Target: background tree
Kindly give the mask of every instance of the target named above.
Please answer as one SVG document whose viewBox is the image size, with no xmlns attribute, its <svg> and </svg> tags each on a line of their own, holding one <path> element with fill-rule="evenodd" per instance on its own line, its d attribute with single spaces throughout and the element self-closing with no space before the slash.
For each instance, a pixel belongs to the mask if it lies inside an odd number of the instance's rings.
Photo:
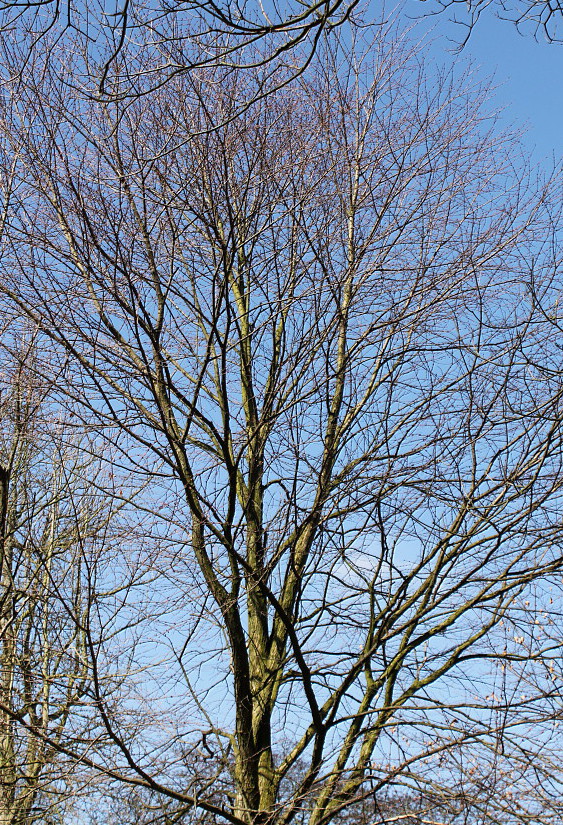
<svg viewBox="0 0 563 825">
<path fill-rule="evenodd" d="M 81 707 L 88 704 L 92 681 L 96 676 L 89 653 L 89 636 L 92 626 L 100 627 L 96 614 L 108 593 L 99 586 L 103 566 L 96 558 L 104 543 L 117 536 L 112 522 L 124 504 L 109 500 L 93 482 L 94 467 L 100 473 L 100 460 L 94 461 L 76 419 L 71 426 L 52 399 L 52 375 L 47 380 L 33 334 L 19 326 L 3 330 L 0 411 L 1 552 L 0 613 L 0 821 L 4 825 L 61 822 L 70 800 L 80 794 L 81 784 L 77 763 L 62 754 L 60 745 L 82 740 Z"/>
<path fill-rule="evenodd" d="M 0 651 L 0 821 L 9 825 L 42 821 L 65 795 L 70 765 L 62 765 L 55 747 L 63 735 L 70 711 L 80 703 L 89 675 L 83 656 L 84 637 L 77 619 L 83 611 L 84 585 L 81 566 L 83 545 L 90 540 L 95 513 L 85 511 L 86 497 L 76 480 L 77 458 L 66 451 L 56 436 L 57 424 L 49 425 L 45 417 L 46 391 L 32 373 L 33 343 L 16 360 L 8 359 L 3 351 L 1 414 L 1 544 Z M 66 616 L 56 590 L 63 589 L 73 614 Z"/>
<path fill-rule="evenodd" d="M 186 76 L 178 75 L 152 97 L 128 102 L 69 101 L 48 63 L 36 66 L 25 84 L 6 85 L 3 128 L 5 167 L 11 171 L 3 284 L 4 312 L 26 313 L 66 372 L 57 389 L 96 427 L 118 466 L 147 480 L 145 508 L 154 539 L 131 561 L 125 547 L 117 568 L 136 571 L 113 629 L 128 642 L 116 651 L 115 634 L 90 635 L 89 656 L 122 674 L 121 689 L 95 678 L 88 706 L 89 741 L 56 745 L 91 770 L 172 802 L 177 820 L 201 814 L 240 825 L 302 821 L 324 825 L 371 797 L 384 822 L 398 819 L 385 801 L 397 796 L 427 800 L 446 822 L 466 817 L 469 806 L 483 822 L 525 822 L 539 811 L 557 811 L 557 683 L 560 631 L 555 605 L 561 582 L 561 378 L 534 365 L 559 353 L 551 338 L 549 307 L 534 300 L 529 286 L 558 271 L 558 190 L 526 173 L 509 136 L 496 132 L 476 90 L 454 88 L 446 77 L 431 85 L 402 40 L 378 37 L 362 52 L 337 43 L 315 59 L 314 75 L 259 101 L 264 75 L 208 69 L 186 93 Z M 257 105 L 233 118 L 250 95 Z"/>
</svg>

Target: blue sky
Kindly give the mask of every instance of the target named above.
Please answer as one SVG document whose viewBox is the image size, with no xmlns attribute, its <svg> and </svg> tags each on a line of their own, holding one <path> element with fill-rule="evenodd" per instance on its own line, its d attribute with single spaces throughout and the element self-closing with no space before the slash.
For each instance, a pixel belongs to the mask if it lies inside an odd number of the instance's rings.
<svg viewBox="0 0 563 825">
<path fill-rule="evenodd" d="M 563 44 L 550 44 L 543 40 L 536 41 L 531 34 L 521 35 L 511 22 L 499 20 L 491 14 L 482 17 L 460 55 L 454 53 L 454 42 L 462 37 L 462 29 L 449 22 L 448 12 L 427 18 L 419 22 L 434 40 L 430 55 L 443 64 L 458 63 L 468 59 L 480 67 L 486 76 L 494 75 L 497 87 L 493 99 L 494 106 L 503 109 L 502 119 L 505 123 L 528 127 L 524 142 L 535 161 L 552 164 L 552 159 L 560 163 L 563 159 Z M 431 3 L 424 4 L 417 0 L 406 0 L 405 12 L 416 16 L 426 9 L 431 10 Z"/>
</svg>

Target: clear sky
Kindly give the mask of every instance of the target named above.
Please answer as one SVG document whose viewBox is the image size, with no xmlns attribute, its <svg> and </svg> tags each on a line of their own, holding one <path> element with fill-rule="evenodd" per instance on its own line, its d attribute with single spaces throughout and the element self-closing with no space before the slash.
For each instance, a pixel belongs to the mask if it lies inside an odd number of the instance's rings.
<svg viewBox="0 0 563 825">
<path fill-rule="evenodd" d="M 454 40 L 461 41 L 462 29 L 447 21 L 450 12 L 446 11 L 439 16 L 428 17 L 419 24 L 431 32 L 434 42 L 429 54 L 442 63 L 467 59 L 480 66 L 486 75 L 494 75 L 497 85 L 493 100 L 496 107 L 503 109 L 503 118 L 507 123 L 527 126 L 526 145 L 536 161 L 563 161 L 563 44 L 550 44 L 542 39 L 536 41 L 531 34 L 521 35 L 511 22 L 499 20 L 490 13 L 480 19 L 461 55 L 454 54 Z M 406 0 L 405 13 L 416 16 L 432 6 L 419 0 Z"/>
</svg>

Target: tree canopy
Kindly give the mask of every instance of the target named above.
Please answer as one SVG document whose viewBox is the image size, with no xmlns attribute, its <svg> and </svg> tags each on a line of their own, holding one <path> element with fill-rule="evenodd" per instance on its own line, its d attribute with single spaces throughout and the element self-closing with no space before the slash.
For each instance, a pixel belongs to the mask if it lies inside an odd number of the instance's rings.
<svg viewBox="0 0 563 825">
<path fill-rule="evenodd" d="M 27 54 L 15 70 L 23 73 L 37 44 L 63 45 L 63 51 L 53 49 L 61 76 L 65 75 L 70 88 L 103 98 L 136 96 L 161 85 L 179 73 L 197 74 L 205 66 L 220 65 L 234 70 L 259 64 L 270 67 L 263 75 L 259 96 L 278 86 L 278 70 L 283 69 L 292 77 L 298 76 L 309 64 L 321 39 L 339 30 L 343 23 L 353 21 L 360 29 L 368 21 L 384 21 L 395 13 L 387 11 L 383 4 L 370 4 L 366 10 L 357 0 L 326 0 L 307 2 L 296 0 L 263 3 L 255 0 L 233 3 L 210 0 L 118 0 L 109 4 L 100 0 L 81 2 L 74 0 L 3 0 L 0 4 L 0 29 L 7 40 L 24 43 Z M 441 12 L 465 26 L 461 42 L 467 39 L 475 25 L 488 25 L 480 19 L 485 10 L 491 10 L 498 16 L 518 26 L 521 30 L 552 42 L 560 40 L 562 7 L 559 1 L 531 0 L 431 0 L 426 4 L 421 3 L 414 13 L 434 15 Z M 76 52 L 77 47 L 85 57 L 79 70 L 75 63 L 71 71 L 62 54 Z M 132 67 L 127 61 L 135 51 L 143 52 L 143 59 Z"/>
</svg>

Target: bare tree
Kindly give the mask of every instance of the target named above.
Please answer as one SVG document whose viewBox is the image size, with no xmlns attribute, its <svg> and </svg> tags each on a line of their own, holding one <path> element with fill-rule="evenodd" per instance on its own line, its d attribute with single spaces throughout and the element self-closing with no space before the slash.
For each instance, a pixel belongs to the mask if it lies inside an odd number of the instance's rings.
<svg viewBox="0 0 563 825">
<path fill-rule="evenodd" d="M 33 343 L 29 344 L 13 359 L 3 349 L 0 446 L 1 517 L 0 652 L 0 822 L 6 825 L 26 825 L 46 818 L 69 793 L 71 765 L 62 761 L 56 748 L 67 727 L 69 714 L 81 703 L 90 675 L 84 656 L 85 640 L 79 617 L 83 615 L 86 593 L 84 548 L 91 542 L 94 522 L 99 530 L 99 514 L 77 476 L 81 461 L 76 450 L 70 451 L 60 436 L 61 422 L 48 423 L 48 391 L 33 376 Z"/>
<path fill-rule="evenodd" d="M 134 567 L 137 590 L 123 602 L 129 612 L 102 639 L 90 632 L 88 650 L 95 674 L 110 660 L 123 678 L 120 690 L 96 677 L 85 713 L 91 726 L 88 740 L 55 744 L 68 756 L 107 779 L 169 801 L 176 821 L 198 818 L 244 824 L 336 821 L 369 797 L 382 822 L 404 822 L 411 813 L 386 803 L 394 796 L 424 800 L 422 821 L 528 822 L 537 811 L 561 812 L 557 787 L 560 642 L 562 435 L 560 372 L 539 370 L 540 353 L 552 352 L 550 315 L 529 289 L 558 268 L 558 197 L 554 182 L 533 181 L 507 135 L 498 134 L 475 89 L 458 90 L 446 77 L 431 85 L 401 39 L 378 38 L 362 53 L 337 42 L 317 57 L 313 72 L 234 119 L 228 114 L 262 86 L 261 72 L 233 74 L 218 92 L 216 69 L 200 75 L 195 99 L 179 74 L 149 100 L 69 103 L 47 64 L 5 95 L 3 134 L 6 178 L 11 180 L 2 284 L 5 312 L 26 313 L 66 372 L 58 387 L 111 447 L 116 464 L 148 481 L 146 507 L 154 542 L 130 562 L 126 548 L 113 564 Z M 133 625 L 136 634 L 115 654 L 115 637 Z"/>
<path fill-rule="evenodd" d="M 100 639 L 100 609 L 110 616 L 108 599 L 120 595 L 116 574 L 102 586 L 104 565 L 98 555 L 111 556 L 111 542 L 127 540 L 122 519 L 119 531 L 114 523 L 125 506 L 123 495 L 109 499 L 101 484 L 104 474 L 101 458 L 92 456 L 92 444 L 76 420 L 71 425 L 63 410 L 52 401 L 52 375 L 46 377 L 45 364 L 37 353 L 36 336 L 19 323 L 4 329 L 1 340 L 2 368 L 0 375 L 0 570 L 0 822 L 4 825 L 58 824 L 89 779 L 74 761 L 65 757 L 59 745 L 83 740 L 85 729 L 82 708 L 90 703 L 92 679 L 101 676 L 93 672 L 88 648 L 93 626 Z M 129 575 L 127 585 L 135 584 Z"/>
</svg>

